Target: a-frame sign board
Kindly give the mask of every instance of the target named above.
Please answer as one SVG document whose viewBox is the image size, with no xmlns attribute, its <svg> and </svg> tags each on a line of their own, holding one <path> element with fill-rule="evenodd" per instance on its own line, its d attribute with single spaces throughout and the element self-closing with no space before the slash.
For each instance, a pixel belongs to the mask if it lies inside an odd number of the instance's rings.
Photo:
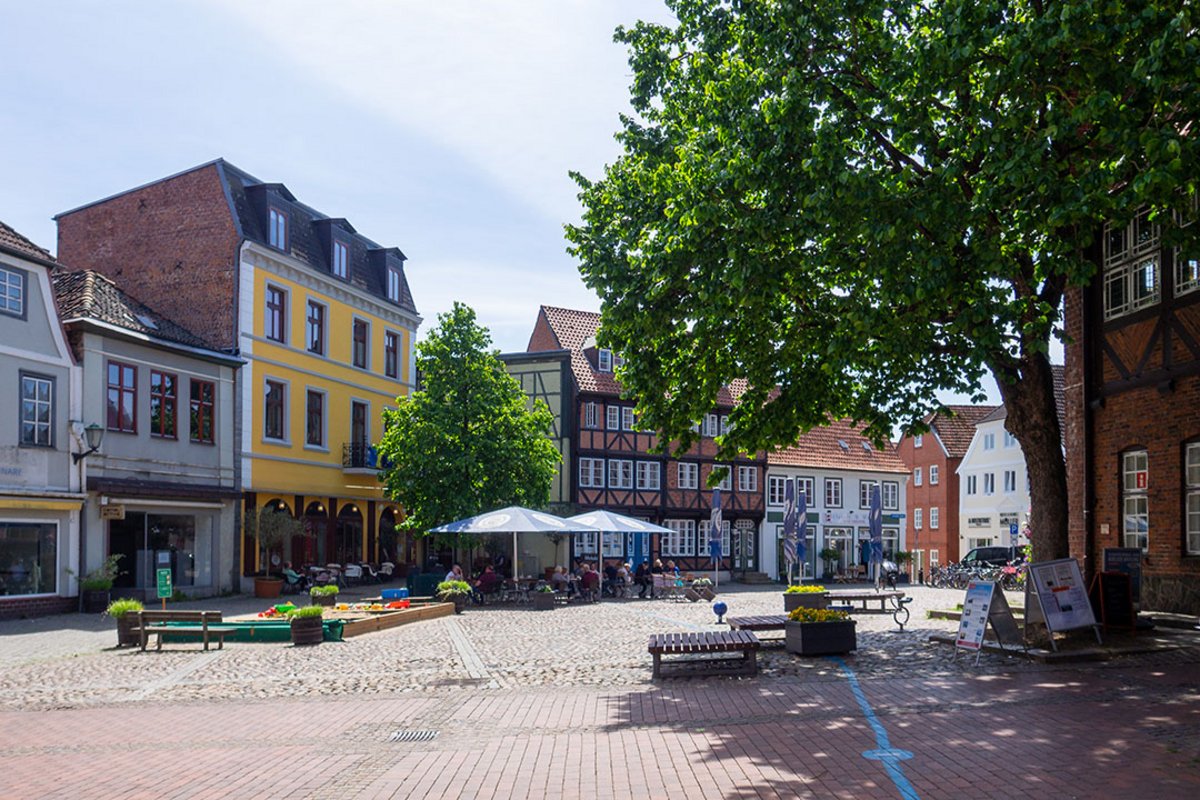
<svg viewBox="0 0 1200 800">
<path fill-rule="evenodd" d="M 971 581 L 967 587 L 959 629 L 955 642 L 955 658 L 959 648 L 975 651 L 978 664 L 987 625 L 990 621 L 997 640 L 1003 644 L 1019 645 L 1027 650 L 1024 639 L 1003 593 L 994 581 Z"/>
<path fill-rule="evenodd" d="M 1026 626 L 1033 622 L 1041 622 L 1046 625 L 1052 649 L 1058 652 L 1053 633 L 1090 627 L 1094 630 L 1098 643 L 1103 643 L 1100 627 L 1097 623 L 1077 561 L 1073 557 L 1029 564 L 1026 583 Z M 1031 595 L 1036 596 L 1036 603 L 1032 600 Z"/>
</svg>

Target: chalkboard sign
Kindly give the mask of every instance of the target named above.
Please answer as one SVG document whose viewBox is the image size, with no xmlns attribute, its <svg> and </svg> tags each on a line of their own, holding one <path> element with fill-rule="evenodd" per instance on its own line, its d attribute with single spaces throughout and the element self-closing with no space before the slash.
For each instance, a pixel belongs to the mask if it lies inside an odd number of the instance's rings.
<svg viewBox="0 0 1200 800">
<path fill-rule="evenodd" d="M 1140 548 L 1105 548 L 1103 552 L 1103 561 L 1102 572 L 1120 572 L 1129 575 L 1131 584 L 1131 592 L 1134 604 L 1140 604 L 1141 570 L 1141 565 L 1143 554 Z"/>
<path fill-rule="evenodd" d="M 1134 628 L 1136 619 L 1133 606 L 1130 576 L 1123 572 L 1098 572 L 1094 577 L 1089 590 L 1090 601 L 1101 623 L 1106 627 L 1125 627 Z"/>
</svg>

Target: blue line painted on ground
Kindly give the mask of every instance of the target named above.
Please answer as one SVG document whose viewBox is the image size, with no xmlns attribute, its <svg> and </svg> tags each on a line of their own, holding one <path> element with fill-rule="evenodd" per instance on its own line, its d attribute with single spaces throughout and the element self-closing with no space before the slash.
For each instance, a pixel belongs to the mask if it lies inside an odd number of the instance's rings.
<svg viewBox="0 0 1200 800">
<path fill-rule="evenodd" d="M 888 734 L 871 707 L 860 685 L 856 675 L 842 659 L 834 657 L 829 659 L 839 666 L 848 679 L 850 687 L 868 723 L 875 734 L 877 749 L 864 751 L 863 756 L 868 759 L 882 762 L 889 777 L 905 800 L 919 800 L 919 796 L 905 775 L 900 762 L 913 758 L 912 752 L 892 748 Z"/>
</svg>

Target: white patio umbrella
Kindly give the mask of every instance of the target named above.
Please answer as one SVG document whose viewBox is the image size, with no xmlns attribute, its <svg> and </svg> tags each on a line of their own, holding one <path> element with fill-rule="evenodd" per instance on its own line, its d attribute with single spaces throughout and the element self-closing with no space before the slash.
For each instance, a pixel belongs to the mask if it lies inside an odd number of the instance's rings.
<svg viewBox="0 0 1200 800">
<path fill-rule="evenodd" d="M 512 533 L 514 553 L 512 568 L 514 582 L 519 578 L 518 563 L 519 559 L 518 533 L 565 534 L 600 531 L 597 527 L 565 519 L 543 512 L 516 506 L 511 506 L 442 525 L 431 530 L 436 533 Z"/>
<path fill-rule="evenodd" d="M 672 529 L 643 520 L 604 510 L 591 510 L 566 519 L 583 525 L 591 526 L 603 533 L 670 533 Z M 598 554 L 603 552 L 602 541 L 598 549 Z"/>
</svg>

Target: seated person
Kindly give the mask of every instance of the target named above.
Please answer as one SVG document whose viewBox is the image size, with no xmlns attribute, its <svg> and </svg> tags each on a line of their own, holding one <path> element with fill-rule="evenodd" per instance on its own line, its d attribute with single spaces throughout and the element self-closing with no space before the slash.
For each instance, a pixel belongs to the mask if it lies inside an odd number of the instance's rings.
<svg viewBox="0 0 1200 800">
<path fill-rule="evenodd" d="M 650 597 L 653 598 L 653 593 L 652 574 L 648 562 L 644 561 L 638 565 L 634 575 L 634 580 L 638 587 L 638 598 L 645 598 L 646 592 L 649 591 Z"/>
<path fill-rule="evenodd" d="M 608 563 L 603 567 L 604 583 L 603 581 L 604 593 L 613 596 L 617 577 L 617 568 L 613 563 Z"/>
<path fill-rule="evenodd" d="M 584 572 L 581 578 L 581 588 L 584 593 L 594 593 L 593 596 L 597 598 L 601 587 L 601 575 L 590 564 L 585 565 Z"/>
<path fill-rule="evenodd" d="M 283 573 L 285 581 L 285 588 L 297 591 L 302 591 L 308 588 L 308 581 L 307 577 L 295 571 L 291 562 L 289 561 L 284 563 Z"/>
<path fill-rule="evenodd" d="M 483 604 L 485 596 L 493 594 L 498 590 L 500 583 L 499 577 L 491 565 L 488 565 L 476 581 L 474 587 L 473 595 L 477 604 Z"/>
<path fill-rule="evenodd" d="M 550 580 L 550 584 L 555 591 L 567 591 L 569 583 L 568 577 L 563 566 L 556 566 Z"/>
</svg>

